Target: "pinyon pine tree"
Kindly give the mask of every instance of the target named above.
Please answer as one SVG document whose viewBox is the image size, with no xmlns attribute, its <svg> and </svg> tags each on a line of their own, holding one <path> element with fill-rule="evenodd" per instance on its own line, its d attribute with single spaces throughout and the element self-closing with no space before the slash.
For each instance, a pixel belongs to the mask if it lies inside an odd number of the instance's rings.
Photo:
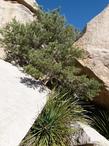
<svg viewBox="0 0 109 146">
<path fill-rule="evenodd" d="M 81 58 L 83 54 L 83 51 L 78 48 L 76 48 L 72 46 L 73 42 L 77 39 L 79 32 L 72 26 L 68 24 L 67 23 L 64 17 L 59 14 L 59 10 L 55 10 L 50 12 L 46 12 L 40 11 L 39 14 L 38 19 L 37 19 L 30 23 L 25 24 L 21 24 L 15 20 L 14 20 L 5 27 L 1 32 L 1 33 L 3 37 L 1 41 L 2 45 L 6 48 L 7 58 L 5 59 L 11 62 L 14 60 L 15 64 L 22 66 L 24 69 L 24 71 L 28 73 L 37 79 L 41 80 L 44 84 L 50 87 L 50 89 L 54 88 L 68 90 L 74 93 L 79 96 L 88 97 L 90 98 L 96 95 L 96 93 L 99 89 L 99 85 L 97 81 L 93 80 L 90 79 L 83 75 L 81 77 L 79 74 L 80 69 L 76 67 L 76 61 L 74 61 L 78 58 Z"/>
</svg>

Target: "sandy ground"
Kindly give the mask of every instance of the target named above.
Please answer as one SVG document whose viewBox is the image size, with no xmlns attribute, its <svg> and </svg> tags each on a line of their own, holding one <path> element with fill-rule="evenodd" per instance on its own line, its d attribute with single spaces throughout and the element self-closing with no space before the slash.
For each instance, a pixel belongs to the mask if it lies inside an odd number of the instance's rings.
<svg viewBox="0 0 109 146">
<path fill-rule="evenodd" d="M 47 92 L 49 91 L 39 91 L 40 87 L 39 85 L 36 89 L 37 82 L 36 81 L 32 81 L 31 83 L 31 78 L 30 78 L 20 71 L 19 72 L 18 68 L 2 60 L 0 60 L 0 146 L 18 146 L 19 144 L 26 134 L 41 111 L 44 106 L 46 102 Z"/>
</svg>

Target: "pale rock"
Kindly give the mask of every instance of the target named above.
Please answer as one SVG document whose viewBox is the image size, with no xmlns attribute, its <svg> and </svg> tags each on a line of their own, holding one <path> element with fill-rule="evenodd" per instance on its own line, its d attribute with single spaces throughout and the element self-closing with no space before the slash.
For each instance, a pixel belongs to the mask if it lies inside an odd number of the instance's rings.
<svg viewBox="0 0 109 146">
<path fill-rule="evenodd" d="M 30 9 L 27 8 L 26 5 L 21 4 L 21 3 L 17 2 L 17 0 L 13 1 L 14 0 L 0 0 L 0 28 L 4 27 L 4 26 L 15 18 L 18 21 L 22 23 L 30 22 L 34 20 L 34 18 L 33 14 L 30 10 Z M 37 3 L 35 3 L 35 0 L 25 0 L 25 1 L 23 0 L 23 1 L 24 2 L 28 3 L 31 7 L 31 9 L 33 5 L 36 4 L 36 10 L 37 8 Z M 5 58 L 5 55 L 4 48 L 1 47 L 0 50 L 0 58 Z M 22 3 L 22 1 L 22 0 L 21 1 Z"/>
<path fill-rule="evenodd" d="M 86 58 L 82 60 L 78 60 L 78 62 L 82 65 L 84 72 L 85 70 L 89 75 L 94 76 L 104 84 L 104 87 L 100 95 L 95 98 L 95 101 L 102 105 L 103 105 L 109 108 L 109 4 L 104 10 L 89 22 L 83 32 L 82 36 L 77 41 L 74 45 L 85 50 L 87 54 Z"/>
<path fill-rule="evenodd" d="M 79 146 L 109 146 L 109 142 L 106 138 L 101 135 L 94 129 L 88 125 L 78 122 L 75 124 L 76 129 L 77 128 L 78 129 L 76 133 L 75 134 L 74 136 L 73 134 L 73 139 L 75 139 L 79 141 L 77 142 L 73 140 L 73 144 L 74 142 L 76 146 L 78 145 Z"/>
<path fill-rule="evenodd" d="M 0 146 L 18 146 L 27 133 L 42 110 L 45 105 L 47 100 L 47 96 L 49 92 L 50 91 L 46 88 L 42 86 L 38 84 L 38 81 L 34 80 L 31 76 L 26 75 L 23 73 L 16 67 L 2 60 L 0 60 Z M 43 91 L 42 88 L 42 87 L 43 87 Z"/>
</svg>

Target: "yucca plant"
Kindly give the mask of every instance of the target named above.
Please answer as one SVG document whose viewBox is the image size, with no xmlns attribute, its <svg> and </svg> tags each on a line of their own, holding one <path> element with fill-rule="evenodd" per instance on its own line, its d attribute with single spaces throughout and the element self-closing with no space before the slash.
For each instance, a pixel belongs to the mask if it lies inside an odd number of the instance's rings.
<svg viewBox="0 0 109 146">
<path fill-rule="evenodd" d="M 91 117 L 92 125 L 100 134 L 101 134 L 108 139 L 109 139 L 109 111 L 105 109 L 96 109 L 96 111 L 92 113 L 92 119 Z"/>
<path fill-rule="evenodd" d="M 87 101 L 82 101 L 84 102 L 81 102 L 82 107 L 85 109 L 85 113 L 87 113 L 88 117 L 87 115 L 88 121 L 92 127 L 96 129 L 99 133 L 108 139 L 109 139 L 109 110 L 106 109 L 96 104 L 91 101 L 85 102 Z"/>
<path fill-rule="evenodd" d="M 77 101 L 73 100 L 72 101 L 72 97 L 70 98 L 67 97 L 67 94 L 63 95 L 58 95 L 54 96 L 52 95 L 49 99 L 45 107 L 40 115 L 33 125 L 25 139 L 24 139 L 22 143 L 23 143 L 22 146 L 69 146 L 71 142 L 71 136 L 74 131 L 75 133 L 75 129 L 72 129 L 72 123 L 74 123 L 78 120 L 83 119 L 83 116 L 82 109 L 78 104 L 77 106 Z"/>
</svg>

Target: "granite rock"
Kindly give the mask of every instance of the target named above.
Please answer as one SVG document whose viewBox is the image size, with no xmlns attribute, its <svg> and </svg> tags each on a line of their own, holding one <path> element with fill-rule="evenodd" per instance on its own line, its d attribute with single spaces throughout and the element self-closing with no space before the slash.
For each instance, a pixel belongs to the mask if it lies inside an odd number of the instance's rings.
<svg viewBox="0 0 109 146">
<path fill-rule="evenodd" d="M 102 90 L 99 95 L 93 99 L 98 103 L 108 108 L 109 108 L 109 4 L 104 10 L 95 17 L 89 22 L 87 24 L 84 30 L 83 31 L 82 36 L 75 42 L 74 46 L 84 49 L 84 50 L 86 53 L 86 55 L 84 59 L 80 60 L 78 60 L 78 62 L 81 66 L 83 68 L 84 72 L 88 74 L 89 76 L 97 78 L 100 82 L 104 85 Z"/>
<path fill-rule="evenodd" d="M 18 21 L 22 23 L 30 22 L 34 20 L 34 16 L 32 15 L 34 15 L 33 11 L 38 9 L 38 6 L 36 2 L 35 4 L 35 0 L 24 0 L 26 1 L 22 0 L 0 0 L 0 28 L 2 28 L 3 27 L 13 19 L 15 18 Z M 0 58 L 4 59 L 5 57 L 5 55 L 4 48 L 0 47 Z"/>
<path fill-rule="evenodd" d="M 76 131 L 72 138 L 73 142 L 72 146 L 74 146 L 73 144 L 80 146 L 109 146 L 109 142 L 106 138 L 101 135 L 94 129 L 88 125 L 78 122 L 73 126 L 77 129 L 77 133 Z"/>
</svg>

